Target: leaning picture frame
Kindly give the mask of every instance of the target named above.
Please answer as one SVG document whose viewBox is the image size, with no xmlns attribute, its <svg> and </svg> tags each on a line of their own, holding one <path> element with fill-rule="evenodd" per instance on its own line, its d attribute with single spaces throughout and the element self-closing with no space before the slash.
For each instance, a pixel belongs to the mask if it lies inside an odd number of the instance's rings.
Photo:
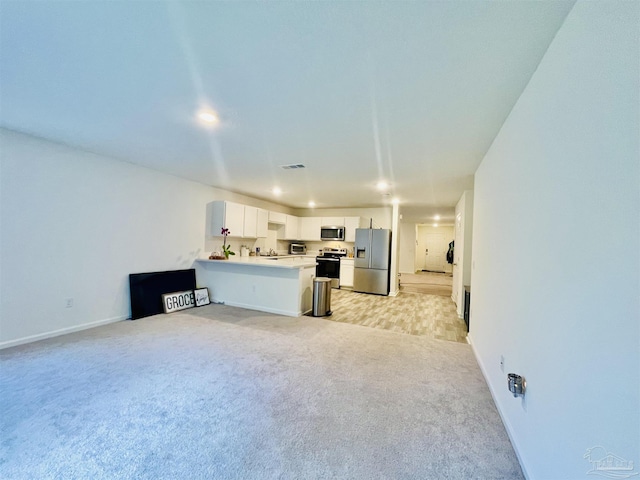
<svg viewBox="0 0 640 480">
<path fill-rule="evenodd" d="M 164 294 L 162 296 L 162 301 L 164 309 L 164 313 L 170 313 L 187 309 L 192 308 L 195 306 L 194 290 L 187 290 L 189 291 L 176 292 Z"/>
<path fill-rule="evenodd" d="M 202 306 L 210 304 L 210 302 L 208 288 L 204 287 L 204 288 L 195 289 L 194 291 L 195 297 L 195 305 L 198 306 Z"/>
</svg>

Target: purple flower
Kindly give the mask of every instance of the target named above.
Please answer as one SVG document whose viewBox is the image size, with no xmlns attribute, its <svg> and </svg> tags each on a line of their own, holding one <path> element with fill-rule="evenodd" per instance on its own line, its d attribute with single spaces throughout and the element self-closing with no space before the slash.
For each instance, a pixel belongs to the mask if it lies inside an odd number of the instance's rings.
<svg viewBox="0 0 640 480">
<path fill-rule="evenodd" d="M 230 233 L 229 229 L 227 228 L 222 227 L 221 232 L 224 238 L 223 245 L 223 251 L 228 259 L 229 254 L 230 255 L 235 255 L 235 253 L 230 250 L 231 246 L 227 246 L 226 243 L 226 238 Z"/>
</svg>

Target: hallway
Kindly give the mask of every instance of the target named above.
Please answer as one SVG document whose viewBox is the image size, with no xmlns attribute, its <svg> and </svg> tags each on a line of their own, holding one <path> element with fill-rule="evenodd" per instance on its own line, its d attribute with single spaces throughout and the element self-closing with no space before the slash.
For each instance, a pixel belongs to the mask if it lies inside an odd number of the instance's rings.
<svg viewBox="0 0 640 480">
<path fill-rule="evenodd" d="M 408 274 L 404 273 L 400 274 L 400 291 L 408 293 L 418 293 L 451 297 L 453 277 L 452 274 L 447 273 L 425 272 L 424 271 L 413 274 Z"/>
</svg>

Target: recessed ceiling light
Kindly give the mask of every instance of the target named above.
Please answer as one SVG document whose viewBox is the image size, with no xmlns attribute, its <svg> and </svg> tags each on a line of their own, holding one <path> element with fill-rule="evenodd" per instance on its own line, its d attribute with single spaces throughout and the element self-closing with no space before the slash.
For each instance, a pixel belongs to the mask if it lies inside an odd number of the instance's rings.
<svg viewBox="0 0 640 480">
<path fill-rule="evenodd" d="M 216 124 L 220 121 L 216 113 L 210 110 L 204 110 L 198 113 L 198 118 L 203 122 L 210 125 Z"/>
<path fill-rule="evenodd" d="M 389 187 L 388 183 L 384 181 L 380 181 L 376 184 L 376 188 L 381 191 L 387 190 Z"/>
<path fill-rule="evenodd" d="M 314 201 L 310 201 L 309 200 L 308 205 L 310 208 L 314 208 L 316 205 Z"/>
<path fill-rule="evenodd" d="M 438 221 L 441 218 L 440 215 L 435 215 L 434 218 L 434 220 Z"/>
<path fill-rule="evenodd" d="M 272 193 L 277 196 L 278 196 L 282 194 L 282 190 L 278 187 L 274 187 L 272 190 Z"/>
</svg>

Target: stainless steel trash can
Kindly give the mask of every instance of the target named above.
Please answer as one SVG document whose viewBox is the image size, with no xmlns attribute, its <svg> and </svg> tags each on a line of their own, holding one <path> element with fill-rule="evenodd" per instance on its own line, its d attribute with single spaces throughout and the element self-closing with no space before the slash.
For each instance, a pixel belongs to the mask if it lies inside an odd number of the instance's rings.
<svg viewBox="0 0 640 480">
<path fill-rule="evenodd" d="M 316 317 L 323 316 L 327 316 L 331 315 L 330 307 L 331 291 L 331 279 L 324 277 L 315 277 L 313 281 L 313 300 L 312 315 Z"/>
</svg>

